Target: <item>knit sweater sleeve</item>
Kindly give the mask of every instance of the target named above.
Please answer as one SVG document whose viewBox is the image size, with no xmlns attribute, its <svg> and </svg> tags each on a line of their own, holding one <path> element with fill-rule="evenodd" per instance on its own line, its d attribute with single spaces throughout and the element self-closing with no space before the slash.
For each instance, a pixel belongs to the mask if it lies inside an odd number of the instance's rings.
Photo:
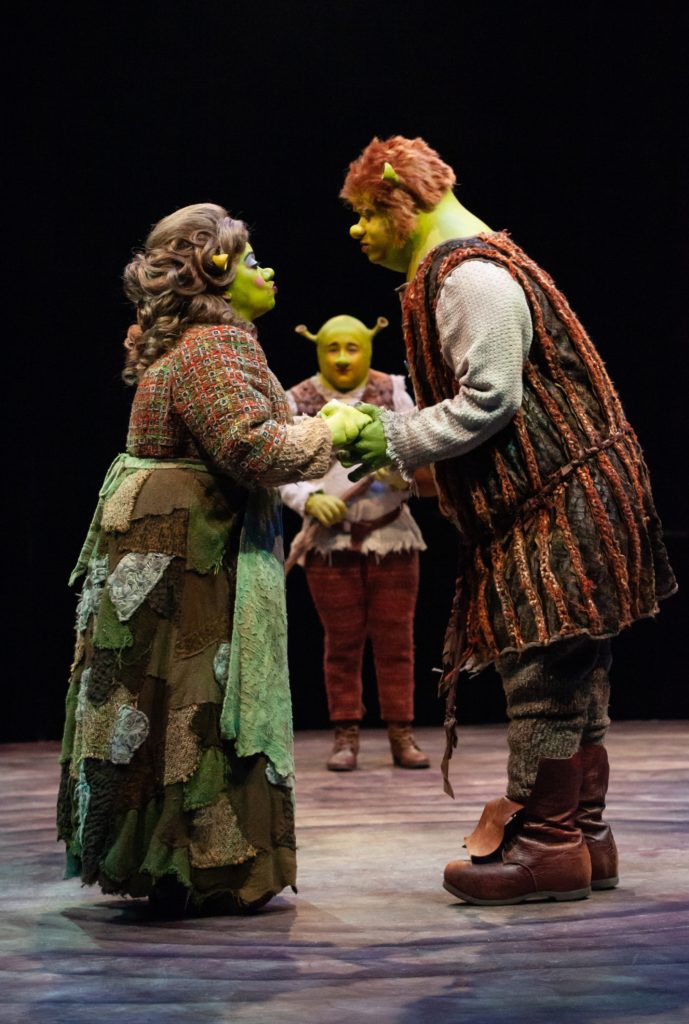
<svg viewBox="0 0 689 1024">
<path fill-rule="evenodd" d="M 174 354 L 172 397 L 176 412 L 199 444 L 217 466 L 246 486 L 276 486 L 289 481 L 320 477 L 328 470 L 332 452 L 331 434 L 327 425 L 321 418 L 305 418 L 297 423 L 287 423 L 275 408 L 271 392 L 271 379 L 263 351 L 251 333 L 232 328 L 210 328 L 181 343 Z"/>
<path fill-rule="evenodd" d="M 505 269 L 487 261 L 467 260 L 448 275 L 438 296 L 436 318 L 442 354 L 459 382 L 459 390 L 456 396 L 429 407 L 401 415 L 387 411 L 382 413 L 388 453 L 401 471 L 409 478 L 415 467 L 464 454 L 477 447 L 509 422 L 521 406 L 523 365 L 529 350 L 532 334 L 531 317 L 523 290 Z"/>
<path fill-rule="evenodd" d="M 282 502 L 288 507 L 301 516 L 305 516 L 305 505 L 310 495 L 315 492 L 322 489 L 322 480 L 318 479 L 305 480 L 284 484 L 279 488 Z M 298 404 L 291 389 L 285 392 L 290 410 L 294 416 L 298 416 L 299 410 Z"/>
</svg>

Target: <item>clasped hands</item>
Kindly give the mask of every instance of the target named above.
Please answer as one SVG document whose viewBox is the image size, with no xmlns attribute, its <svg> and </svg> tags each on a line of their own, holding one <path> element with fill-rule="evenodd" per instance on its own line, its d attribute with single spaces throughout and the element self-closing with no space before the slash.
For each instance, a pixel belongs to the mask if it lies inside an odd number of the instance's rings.
<svg viewBox="0 0 689 1024">
<path fill-rule="evenodd" d="M 387 453 L 387 445 L 379 407 L 361 403 L 354 407 L 337 401 L 333 401 L 326 404 L 319 414 L 326 419 L 330 428 L 334 446 L 342 449 L 338 456 L 344 467 L 356 467 L 349 477 L 354 482 L 391 464 L 391 460 Z"/>
</svg>

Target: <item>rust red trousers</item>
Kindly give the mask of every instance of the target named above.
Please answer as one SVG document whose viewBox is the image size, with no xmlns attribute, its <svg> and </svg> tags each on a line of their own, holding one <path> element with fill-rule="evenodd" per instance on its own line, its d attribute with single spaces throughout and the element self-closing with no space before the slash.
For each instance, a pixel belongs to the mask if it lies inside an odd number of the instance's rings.
<svg viewBox="0 0 689 1024">
<path fill-rule="evenodd" d="M 381 714 L 384 721 L 409 722 L 413 720 L 414 659 L 413 654 L 413 620 L 418 589 L 419 567 L 418 551 L 391 553 L 377 560 L 375 556 L 348 551 L 333 552 L 332 563 L 317 553 L 308 554 L 305 567 L 308 585 L 324 630 L 324 677 L 331 721 L 360 720 L 363 716 L 361 668 L 366 638 L 371 639 Z"/>
</svg>

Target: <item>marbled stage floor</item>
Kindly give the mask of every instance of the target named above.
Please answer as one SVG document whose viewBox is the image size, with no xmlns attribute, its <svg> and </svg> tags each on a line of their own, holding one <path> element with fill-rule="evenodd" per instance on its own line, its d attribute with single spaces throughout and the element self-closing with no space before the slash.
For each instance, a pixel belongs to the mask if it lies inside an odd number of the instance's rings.
<svg viewBox="0 0 689 1024">
<path fill-rule="evenodd" d="M 139 915 L 136 902 L 116 901 L 61 879 L 62 852 L 54 840 L 53 807 L 57 776 L 55 744 L 31 744 L 0 747 L 0 891 L 2 895 L 0 930 L 0 1023 L 5 1024 L 213 1024 L 226 1021 L 241 1024 L 423 1024 L 547 1022 L 551 1024 L 656 1024 L 689 1021 L 689 748 L 686 722 L 616 724 L 608 742 L 613 768 L 609 807 L 622 859 L 622 885 L 581 902 L 490 909 L 472 908 L 454 901 L 440 886 L 444 862 L 460 853 L 461 837 L 471 828 L 485 800 L 504 791 L 505 730 L 496 726 L 463 728 L 452 776 L 458 798 L 454 803 L 442 794 L 438 767 L 442 745 L 441 730 L 422 729 L 417 734 L 435 762 L 431 771 L 408 772 L 390 767 L 383 731 L 364 733 L 360 772 L 338 776 L 322 770 L 330 735 L 304 732 L 297 737 L 300 893 L 281 896 L 256 917 L 203 919 L 157 924 Z"/>
</svg>

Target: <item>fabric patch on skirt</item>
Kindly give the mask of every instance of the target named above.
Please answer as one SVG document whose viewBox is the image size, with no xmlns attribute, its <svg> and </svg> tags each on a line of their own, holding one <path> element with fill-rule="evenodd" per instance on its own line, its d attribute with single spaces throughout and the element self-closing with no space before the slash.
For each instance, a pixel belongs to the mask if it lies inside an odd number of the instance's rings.
<svg viewBox="0 0 689 1024">
<path fill-rule="evenodd" d="M 192 632 L 179 636 L 175 644 L 175 655 L 182 658 L 190 657 L 202 651 L 207 647 L 226 638 L 228 626 L 226 613 L 215 616 Z"/>
<path fill-rule="evenodd" d="M 122 554 L 130 551 L 149 552 L 161 552 L 185 559 L 189 513 L 187 509 L 179 509 L 165 516 L 145 516 L 133 521 L 126 533 L 118 538 L 118 549 Z"/>
<path fill-rule="evenodd" d="M 83 670 L 80 680 L 78 694 L 75 709 L 75 719 L 78 723 L 82 721 L 86 707 L 87 699 L 87 693 L 92 674 L 92 668 L 90 667 Z"/>
<path fill-rule="evenodd" d="M 204 751 L 196 773 L 184 784 L 184 811 L 192 810 L 210 805 L 216 801 L 225 786 L 227 774 L 227 764 L 222 750 L 217 747 L 210 747 Z"/>
<path fill-rule="evenodd" d="M 169 640 L 170 632 L 167 623 L 162 623 L 158 617 L 150 608 L 147 600 L 135 613 L 129 624 L 134 640 L 132 646 L 117 653 L 116 678 L 133 693 L 140 692 L 147 674 L 158 674 L 148 672 L 147 667 L 155 639 L 158 635 Z"/>
<path fill-rule="evenodd" d="M 82 866 L 81 877 L 86 884 L 92 884 L 99 876 L 102 860 L 113 838 L 116 826 L 113 810 L 114 798 L 116 790 L 118 769 L 112 764 L 102 761 L 86 760 L 83 765 L 85 776 L 89 789 L 88 811 L 83 832 L 80 857 Z"/>
<path fill-rule="evenodd" d="M 154 635 L 145 669 L 145 676 L 153 676 L 163 679 L 167 677 L 171 646 L 170 634 L 171 630 L 169 623 L 165 623 L 163 628 L 158 629 Z"/>
<path fill-rule="evenodd" d="M 89 567 L 77 605 L 76 614 L 76 628 L 78 633 L 83 633 L 86 629 L 90 616 L 98 613 L 104 584 L 108 575 L 109 568 L 107 556 L 96 556 L 91 559 Z"/>
<path fill-rule="evenodd" d="M 201 749 L 200 738 L 190 725 L 199 708 L 197 704 L 189 707 L 171 710 L 169 714 L 165 743 L 164 785 L 168 786 L 174 783 L 186 781 L 196 770 L 201 757 Z"/>
<path fill-rule="evenodd" d="M 291 774 L 283 776 L 279 774 L 272 763 L 268 760 L 266 764 L 265 774 L 271 785 L 278 786 L 292 790 L 295 788 L 295 775 Z"/>
<path fill-rule="evenodd" d="M 186 469 L 168 469 L 157 468 L 151 475 L 139 492 L 132 514 L 132 520 L 148 516 L 157 516 L 166 515 L 178 509 L 188 509 L 199 501 L 200 486 L 196 478 L 197 474 Z"/>
<path fill-rule="evenodd" d="M 101 523 L 101 529 L 107 533 L 123 533 L 128 530 L 135 502 L 141 488 L 151 474 L 152 470 L 136 470 L 126 477 L 114 493 L 104 502 Z"/>
<path fill-rule="evenodd" d="M 124 706 L 119 709 L 115 722 L 110 744 L 110 761 L 119 765 L 129 764 L 135 752 L 146 739 L 149 733 L 149 721 L 146 715 L 138 709 L 128 706 Z"/>
<path fill-rule="evenodd" d="M 167 671 L 168 691 L 168 707 L 173 708 L 181 708 L 194 704 L 213 704 L 217 706 L 222 703 L 222 692 L 218 686 L 213 671 L 213 662 L 215 649 L 212 644 L 197 654 L 187 658 L 176 658 L 169 663 Z"/>
<path fill-rule="evenodd" d="M 70 674 L 74 672 L 81 662 L 85 652 L 85 642 L 84 638 L 81 634 L 77 634 L 77 637 L 74 650 L 73 659 L 70 669 Z"/>
<path fill-rule="evenodd" d="M 74 800 L 77 824 L 76 835 L 77 849 L 80 851 L 82 847 L 84 831 L 87 816 L 91 793 L 87 780 L 83 763 L 80 767 L 78 779 L 74 791 Z"/>
<path fill-rule="evenodd" d="M 110 650 L 121 650 L 134 644 L 134 638 L 128 627 L 119 621 L 114 607 L 106 590 L 102 595 L 94 636 L 94 644 L 98 647 Z"/>
<path fill-rule="evenodd" d="M 74 777 L 78 775 L 78 767 L 85 758 L 91 758 L 102 761 L 109 760 L 111 741 L 119 711 L 123 707 L 133 707 L 135 699 L 124 686 L 117 686 L 107 701 L 98 707 L 86 699 L 81 710 L 81 719 L 77 721 L 74 742 L 72 767 Z"/>
<path fill-rule="evenodd" d="M 242 863 L 257 855 L 257 851 L 244 837 L 240 829 L 236 815 L 227 796 L 223 794 L 215 803 L 194 813 L 192 829 L 192 840 L 190 846 L 190 861 L 193 866 L 199 868 L 209 868 Z"/>
<path fill-rule="evenodd" d="M 157 584 L 165 572 L 172 559 L 172 555 L 156 552 L 145 553 L 137 552 L 130 552 L 121 559 L 114 571 L 109 577 L 106 585 L 112 604 L 121 623 L 127 622 Z"/>
<path fill-rule="evenodd" d="M 231 646 L 229 642 L 222 642 L 219 645 L 214 657 L 213 664 L 213 668 L 215 679 L 219 687 L 224 691 L 227 683 Z"/>
<path fill-rule="evenodd" d="M 189 511 L 189 519 L 187 545 L 187 567 L 202 574 L 218 571 L 221 566 L 235 517 L 229 518 L 226 512 L 224 518 L 215 518 L 207 511 L 195 505 Z"/>
<path fill-rule="evenodd" d="M 210 642 L 229 641 L 230 635 L 233 595 L 230 585 L 230 575 L 223 570 L 216 573 L 201 574 L 191 571 L 185 572 L 179 610 L 176 620 L 179 630 L 177 652 L 183 656 L 195 654 Z M 222 623 L 222 630 L 217 633 L 214 623 Z"/>
<path fill-rule="evenodd" d="M 273 820 L 271 839 L 275 846 L 282 846 L 295 851 L 296 847 L 295 832 L 294 799 L 292 792 L 281 787 L 283 817 L 276 816 Z"/>
<path fill-rule="evenodd" d="M 95 705 L 101 705 L 106 702 L 117 685 L 115 678 L 115 673 L 117 665 L 117 656 L 115 651 L 94 646 L 92 664 L 88 670 L 89 678 L 86 687 L 86 693 L 89 700 Z"/>
<path fill-rule="evenodd" d="M 148 606 L 162 618 L 173 619 L 180 604 L 184 585 L 185 565 L 183 560 L 178 558 L 172 558 L 170 565 L 157 584 L 149 594 L 147 600 Z"/>
</svg>

